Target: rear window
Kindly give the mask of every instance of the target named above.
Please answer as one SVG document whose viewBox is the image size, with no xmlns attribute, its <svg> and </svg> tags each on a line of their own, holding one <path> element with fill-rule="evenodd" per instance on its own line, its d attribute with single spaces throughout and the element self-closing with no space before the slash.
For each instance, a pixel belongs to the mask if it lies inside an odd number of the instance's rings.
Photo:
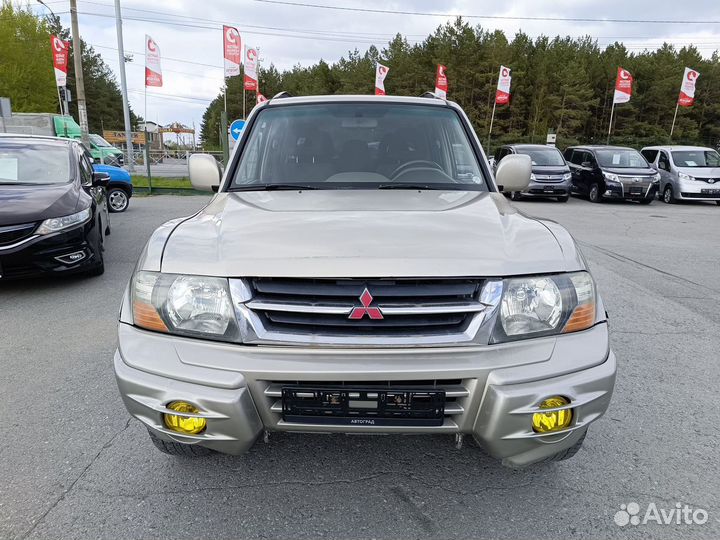
<svg viewBox="0 0 720 540">
<path fill-rule="evenodd" d="M 70 152 L 68 146 L 38 142 L 13 142 L 0 140 L 0 184 L 55 184 L 66 183 L 70 181 Z"/>
<path fill-rule="evenodd" d="M 371 189 L 392 184 L 423 184 L 435 189 L 462 189 L 485 190 L 486 184 L 474 150 L 458 114 L 449 107 L 379 103 L 334 103 L 330 104 L 292 105 L 266 108 L 259 113 L 252 126 L 230 189 L 251 189 L 276 185 L 291 186 L 295 184 L 322 189 Z"/>
</svg>

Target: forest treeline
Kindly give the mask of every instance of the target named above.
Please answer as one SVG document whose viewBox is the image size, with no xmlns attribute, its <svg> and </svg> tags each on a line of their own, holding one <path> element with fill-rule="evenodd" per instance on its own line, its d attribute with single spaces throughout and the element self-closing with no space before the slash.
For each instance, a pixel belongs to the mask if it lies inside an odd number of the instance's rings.
<svg viewBox="0 0 720 540">
<path fill-rule="evenodd" d="M 42 17 L 34 13 L 28 5 L 17 5 L 9 0 L 0 0 L 0 96 L 10 97 L 13 112 L 59 112 L 59 107 L 50 46 L 50 36 L 55 35 L 64 40 L 70 40 L 70 30 L 62 26 L 60 19 L 53 16 Z M 122 129 L 124 125 L 122 95 L 114 74 L 94 48 L 82 41 L 82 59 L 89 127 L 91 133 L 102 133 L 103 129 Z M 68 87 L 72 95 L 76 97 L 73 51 L 71 46 L 68 74 Z M 76 101 L 71 101 L 70 112 L 74 118 L 78 118 Z M 137 118 L 131 110 L 131 122 L 136 126 Z"/>
<path fill-rule="evenodd" d="M 618 65 L 629 70 L 635 79 L 632 100 L 616 106 L 612 142 L 637 146 L 667 142 L 685 66 L 700 71 L 694 107 L 680 109 L 672 142 L 695 143 L 716 146 L 720 143 L 720 57 L 717 51 L 710 57 L 703 57 L 694 45 L 678 49 L 667 43 L 654 51 L 632 52 L 619 42 L 602 49 L 594 38 L 546 37 L 532 38 L 522 32 L 509 39 L 501 30 L 489 31 L 458 19 L 440 27 L 421 43 L 411 44 L 399 33 L 382 51 L 373 46 L 362 53 L 356 49 L 332 65 L 322 60 L 311 66 L 299 66 L 280 72 L 272 64 L 259 70 L 260 90 L 267 98 L 284 89 L 294 95 L 327 94 L 371 94 L 374 90 L 375 62 L 379 61 L 391 68 L 384 85 L 388 94 L 417 96 L 433 89 L 437 63 L 446 65 L 450 88 L 448 98 L 459 103 L 466 111 L 481 139 L 486 142 L 500 64 L 512 68 L 512 97 L 510 106 L 497 106 L 491 146 L 509 142 L 545 142 L 548 131 L 557 133 L 559 147 L 580 143 L 605 143 Z M 218 146 L 220 116 L 223 106 L 223 96 L 220 92 L 204 113 L 200 136 L 207 147 Z M 242 75 L 228 79 L 228 115 L 230 120 L 242 117 Z M 246 94 L 248 113 L 255 101 L 255 93 Z"/>
</svg>

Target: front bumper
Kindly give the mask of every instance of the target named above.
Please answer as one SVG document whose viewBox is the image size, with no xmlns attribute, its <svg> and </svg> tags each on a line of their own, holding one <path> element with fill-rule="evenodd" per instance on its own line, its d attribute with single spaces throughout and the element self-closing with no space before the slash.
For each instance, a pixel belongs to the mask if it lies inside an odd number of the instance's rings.
<svg viewBox="0 0 720 540">
<path fill-rule="evenodd" d="M 490 455 L 516 467 L 542 460 L 572 446 L 592 422 L 606 411 L 612 394 L 616 370 L 615 356 L 609 349 L 607 324 L 603 322 L 588 330 L 578 333 L 491 346 L 475 346 L 372 350 L 293 347 L 246 346 L 187 339 L 144 331 L 123 323 L 119 324 L 119 347 L 113 359 L 118 386 L 128 411 L 160 438 L 191 444 L 198 444 L 229 454 L 240 454 L 248 450 L 263 431 L 371 433 L 438 433 L 471 435 Z M 447 406 L 442 426 L 321 425 L 284 422 L 278 390 L 284 384 L 308 382 L 372 382 L 407 385 L 409 381 L 435 381 L 439 388 L 447 381 L 461 388 L 451 406 Z M 542 436 L 531 430 L 531 417 L 540 401 L 552 395 L 567 396 L 574 406 L 573 422 L 566 431 Z M 179 399 L 195 404 L 208 419 L 207 430 L 199 435 L 180 435 L 166 429 L 161 418 L 166 404 Z"/>
<path fill-rule="evenodd" d="M 681 200 L 704 201 L 720 201 L 720 183 L 717 182 L 712 184 L 704 181 L 699 181 L 680 181 L 678 186 L 673 186 L 673 191 L 677 194 L 677 198 Z"/>
<path fill-rule="evenodd" d="M 649 199 L 654 199 L 657 194 L 659 185 L 654 183 L 640 189 L 636 188 L 631 184 L 623 185 L 619 183 L 612 183 L 606 182 L 606 189 L 602 196 L 608 199 L 638 200 Z"/>
<path fill-rule="evenodd" d="M 531 181 L 527 188 L 522 192 L 522 196 L 535 197 L 554 197 L 569 196 L 571 192 L 571 180 L 558 182 L 543 182 Z"/>
<path fill-rule="evenodd" d="M 37 236 L 33 235 L 12 246 L 0 246 L 0 281 L 12 279 L 22 279 L 44 274 L 71 274 L 91 270 L 97 263 L 97 239 L 98 229 L 92 221 L 80 227 L 66 231 L 46 236 Z M 68 258 L 74 254 L 77 258 Z"/>
</svg>

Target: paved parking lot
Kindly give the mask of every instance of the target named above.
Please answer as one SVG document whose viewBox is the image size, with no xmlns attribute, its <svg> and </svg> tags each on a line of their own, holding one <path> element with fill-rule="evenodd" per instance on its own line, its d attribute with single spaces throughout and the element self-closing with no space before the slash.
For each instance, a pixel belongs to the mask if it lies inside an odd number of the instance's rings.
<svg viewBox="0 0 720 540">
<path fill-rule="evenodd" d="M 572 461 L 519 471 L 506 470 L 471 444 L 457 451 L 449 437 L 306 435 L 275 435 L 243 457 L 215 456 L 199 460 L 175 459 L 155 451 L 139 421 L 129 420 L 116 389 L 111 366 L 120 296 L 145 241 L 155 226 L 172 217 L 189 214 L 204 203 L 205 197 L 134 198 L 128 213 L 112 216 L 113 235 L 108 239 L 107 271 L 101 278 L 0 283 L 0 538 L 279 538 L 631 538 L 720 538 L 720 419 L 718 401 L 720 377 L 720 207 L 707 204 L 679 205 L 592 204 L 573 198 L 568 204 L 529 201 L 516 204 L 525 212 L 558 220 L 575 235 L 590 263 L 610 315 L 613 345 L 620 365 L 616 393 L 608 414 L 590 429 L 584 448 Z M 710 519 L 703 525 L 615 525 L 613 518 L 621 504 L 639 503 L 642 515 L 650 502 L 669 513 L 678 502 L 707 510 Z"/>
</svg>

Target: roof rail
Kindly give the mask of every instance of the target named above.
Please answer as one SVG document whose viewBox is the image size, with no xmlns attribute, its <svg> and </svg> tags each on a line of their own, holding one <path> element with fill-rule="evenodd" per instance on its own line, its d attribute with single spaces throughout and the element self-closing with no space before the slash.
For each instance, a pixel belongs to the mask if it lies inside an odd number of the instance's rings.
<svg viewBox="0 0 720 540">
<path fill-rule="evenodd" d="M 433 92 L 427 91 L 422 94 L 421 95 L 420 97 L 426 98 L 441 99 Z"/>
<path fill-rule="evenodd" d="M 275 99 L 280 99 L 284 98 L 293 97 L 289 92 L 285 91 L 281 91 L 272 97 L 270 101 L 274 100 Z"/>
</svg>

